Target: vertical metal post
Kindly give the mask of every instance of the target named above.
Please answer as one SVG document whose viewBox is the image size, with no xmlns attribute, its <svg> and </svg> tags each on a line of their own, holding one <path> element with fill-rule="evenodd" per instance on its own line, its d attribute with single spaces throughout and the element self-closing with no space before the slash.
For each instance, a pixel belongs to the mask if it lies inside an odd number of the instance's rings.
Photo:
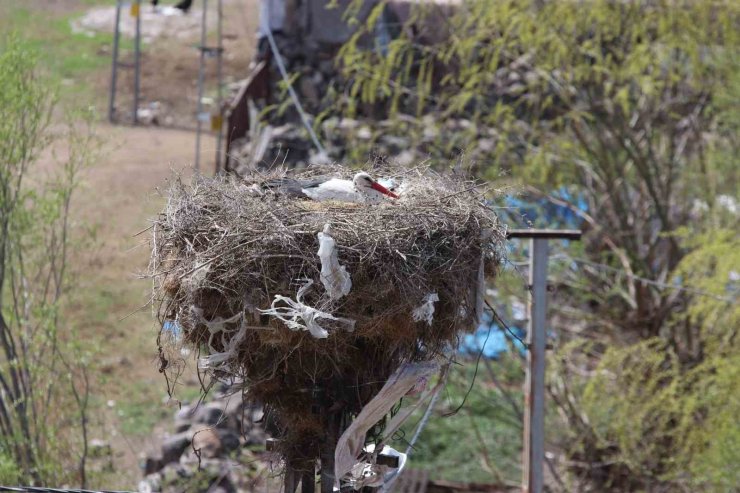
<svg viewBox="0 0 740 493">
<path fill-rule="evenodd" d="M 134 88 L 132 114 L 132 119 L 135 126 L 138 122 L 138 111 L 140 92 L 140 59 L 141 51 L 140 47 L 141 39 L 141 0 L 135 0 L 136 25 L 135 34 L 134 68 Z"/>
<path fill-rule="evenodd" d="M 302 472 L 301 481 L 301 493 L 315 493 L 315 483 L 316 477 L 315 472 L 313 469 L 314 463 L 310 462 L 306 464 L 307 469 Z"/>
<path fill-rule="evenodd" d="M 122 6 L 121 0 L 118 0 L 116 4 L 116 9 L 113 44 L 112 55 L 112 63 L 108 114 L 108 118 L 109 122 L 113 123 L 115 118 L 115 99 L 117 87 L 117 75 L 119 50 L 120 21 Z"/>
<path fill-rule="evenodd" d="M 531 292 L 529 302 L 529 324 L 527 338 L 528 347 L 527 362 L 528 368 L 525 385 L 524 443 L 523 458 L 523 483 L 522 492 L 527 493 L 542 493 L 544 484 L 543 477 L 544 449 L 544 390 L 546 335 L 547 283 L 548 243 L 547 238 L 531 238 L 530 243 L 530 262 L 529 283 Z"/>
<path fill-rule="evenodd" d="M 327 415 L 327 423 L 325 443 L 322 444 L 320 451 L 320 463 L 321 467 L 320 474 L 320 493 L 333 493 L 335 481 L 335 469 L 334 454 L 337 442 L 341 434 L 341 428 L 342 418 L 341 414 L 334 412 Z"/>
<path fill-rule="evenodd" d="M 207 31 L 206 24 L 207 0 L 203 0 L 202 11 L 201 39 L 200 46 L 200 56 L 198 80 L 198 90 L 197 113 L 196 117 L 197 123 L 196 138 L 195 167 L 195 171 L 199 173 L 200 167 L 200 147 L 202 128 L 202 120 L 201 116 L 202 110 L 202 103 L 204 87 L 204 71 L 206 44 L 206 37 Z"/>
<path fill-rule="evenodd" d="M 218 174 L 221 170 L 221 149 L 223 133 L 223 79 L 223 43 L 222 34 L 223 0 L 217 0 L 217 90 L 217 105 L 218 119 L 216 127 L 217 135 L 216 145 L 215 172 Z"/>
</svg>

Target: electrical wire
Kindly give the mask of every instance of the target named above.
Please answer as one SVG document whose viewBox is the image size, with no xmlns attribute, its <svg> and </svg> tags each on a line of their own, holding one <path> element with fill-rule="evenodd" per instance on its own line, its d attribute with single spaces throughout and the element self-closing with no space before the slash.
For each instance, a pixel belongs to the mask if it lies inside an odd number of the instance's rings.
<svg viewBox="0 0 740 493">
<path fill-rule="evenodd" d="M 319 140 L 308 120 L 308 117 L 304 110 L 294 89 L 282 60 L 281 56 L 270 27 L 267 23 L 267 15 L 261 15 L 262 29 L 266 34 L 270 47 L 279 70 L 293 103 L 297 110 L 303 124 L 307 130 L 315 147 L 321 154 L 326 155 L 326 152 Z"/>
<path fill-rule="evenodd" d="M 725 297 L 702 290 L 689 287 L 683 285 L 666 283 L 635 275 L 618 268 L 584 259 L 570 256 L 566 254 L 559 254 L 551 257 L 552 260 L 561 261 L 568 261 L 591 266 L 606 271 L 610 271 L 655 287 L 662 289 L 669 289 L 707 297 L 733 304 L 737 303 L 737 297 L 733 298 Z"/>
</svg>

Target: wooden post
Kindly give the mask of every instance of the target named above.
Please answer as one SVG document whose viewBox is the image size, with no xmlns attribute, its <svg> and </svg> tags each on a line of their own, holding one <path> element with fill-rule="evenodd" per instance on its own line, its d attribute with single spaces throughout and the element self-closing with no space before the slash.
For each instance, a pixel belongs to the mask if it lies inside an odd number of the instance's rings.
<svg viewBox="0 0 740 493">
<path fill-rule="evenodd" d="M 334 456 L 336 445 L 340 435 L 341 423 L 342 418 L 341 413 L 334 412 L 327 416 L 326 438 L 321 448 L 320 455 L 321 474 L 320 478 L 321 484 L 321 493 L 333 493 L 335 479 Z"/>
<path fill-rule="evenodd" d="M 311 468 L 307 469 L 302 472 L 301 479 L 301 493 L 315 493 L 315 477 L 316 479 L 315 471 L 313 467 L 315 463 L 311 462 L 306 465 Z"/>
<path fill-rule="evenodd" d="M 522 493 L 542 493 L 544 486 L 543 466 L 544 462 L 544 397 L 546 333 L 548 240 L 549 239 L 564 239 L 579 240 L 582 232 L 571 230 L 564 231 L 552 230 L 512 230 L 507 233 L 508 238 L 530 238 L 529 298 L 528 311 L 529 320 L 526 343 L 528 348 L 525 387 L 525 402 L 523 436 Z"/>
</svg>

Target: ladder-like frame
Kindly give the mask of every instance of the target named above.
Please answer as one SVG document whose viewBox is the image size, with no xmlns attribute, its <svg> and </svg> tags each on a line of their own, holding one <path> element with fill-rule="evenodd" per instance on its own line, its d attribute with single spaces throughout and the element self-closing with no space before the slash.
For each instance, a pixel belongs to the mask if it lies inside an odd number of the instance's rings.
<svg viewBox="0 0 740 493">
<path fill-rule="evenodd" d="M 140 96 L 140 66 L 141 44 L 141 0 L 134 0 L 130 3 L 126 3 L 122 0 L 117 0 L 113 42 L 111 80 L 109 98 L 108 117 L 109 122 L 114 123 L 117 121 L 116 114 L 115 102 L 117 90 L 118 74 L 118 68 L 134 68 L 134 85 L 132 111 L 132 121 L 135 126 L 138 122 L 138 118 L 137 114 Z M 130 6 L 130 15 L 136 19 L 136 25 L 134 45 L 134 60 L 133 64 L 127 64 L 119 62 L 120 50 L 120 28 L 121 14 L 122 10 L 125 5 Z"/>
<path fill-rule="evenodd" d="M 207 46 L 207 18 L 208 0 L 203 0 L 202 7 L 201 30 L 201 40 L 198 49 L 200 53 L 200 58 L 198 76 L 198 97 L 196 115 L 196 142 L 194 166 L 196 171 L 200 171 L 201 137 L 204 121 L 210 121 L 210 128 L 217 136 L 215 163 L 216 172 L 221 171 L 221 151 L 223 136 L 223 34 L 222 30 L 223 10 L 223 0 L 217 0 L 217 17 L 216 46 Z M 109 94 L 108 119 L 111 123 L 117 123 L 116 100 L 118 85 L 118 68 L 134 68 L 134 82 L 131 118 L 133 125 L 138 125 L 138 110 L 140 99 L 141 65 L 141 0 L 117 0 L 114 30 L 110 90 Z M 130 15 L 136 19 L 136 24 L 134 44 L 134 63 L 124 63 L 120 61 L 120 25 L 123 8 L 128 6 Z M 203 114 L 203 98 L 205 82 L 206 58 L 215 58 L 217 65 L 217 115 Z"/>
</svg>

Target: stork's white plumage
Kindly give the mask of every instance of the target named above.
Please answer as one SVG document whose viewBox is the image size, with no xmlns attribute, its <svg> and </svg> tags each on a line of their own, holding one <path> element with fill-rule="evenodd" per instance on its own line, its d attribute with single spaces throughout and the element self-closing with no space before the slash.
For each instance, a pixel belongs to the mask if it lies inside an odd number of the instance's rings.
<svg viewBox="0 0 740 493">
<path fill-rule="evenodd" d="M 385 196 L 396 198 L 399 196 L 390 191 L 376 181 L 367 172 L 360 172 L 355 175 L 352 181 L 333 178 L 311 187 L 306 187 L 302 189 L 303 194 L 312 199 L 318 201 L 336 201 L 356 203 L 365 203 L 376 204 L 381 202 Z"/>
</svg>

